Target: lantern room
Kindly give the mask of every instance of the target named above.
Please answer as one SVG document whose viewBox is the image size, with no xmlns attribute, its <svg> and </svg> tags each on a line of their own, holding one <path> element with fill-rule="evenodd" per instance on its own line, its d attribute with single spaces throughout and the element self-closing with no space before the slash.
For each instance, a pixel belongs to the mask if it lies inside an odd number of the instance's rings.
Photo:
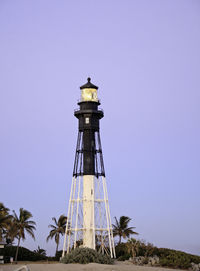
<svg viewBox="0 0 200 271">
<path fill-rule="evenodd" d="M 81 91 L 81 102 L 86 102 L 90 101 L 94 102 L 98 102 L 97 89 L 99 88 L 91 83 L 91 78 L 87 78 L 88 82 L 84 85 L 80 87 Z"/>
</svg>

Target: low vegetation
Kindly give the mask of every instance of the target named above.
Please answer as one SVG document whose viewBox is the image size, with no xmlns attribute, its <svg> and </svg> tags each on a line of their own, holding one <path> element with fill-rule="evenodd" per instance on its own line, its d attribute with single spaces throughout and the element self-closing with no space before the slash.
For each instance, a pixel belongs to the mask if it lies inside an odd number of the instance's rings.
<svg viewBox="0 0 200 271">
<path fill-rule="evenodd" d="M 97 251 L 89 248 L 77 248 L 74 250 L 72 250 L 72 252 L 68 254 L 63 258 L 62 257 L 61 262 L 66 264 L 73 263 L 87 264 L 90 263 L 109 264 L 113 264 L 115 262 L 109 256 L 98 253 Z"/>
<path fill-rule="evenodd" d="M 162 248 L 158 248 L 149 243 L 146 243 L 143 241 L 133 239 L 129 239 L 127 243 L 122 243 L 116 246 L 116 255 L 118 260 L 123 261 L 131 259 L 132 263 L 136 263 L 140 262 L 141 265 L 149 263 L 149 259 L 156 256 L 159 258 L 159 264 L 155 264 L 160 266 L 174 268 L 187 269 L 191 267 L 191 263 L 199 264 L 200 262 L 200 256 L 193 255 L 183 252 L 170 249 Z M 138 258 L 140 258 L 140 261 L 138 261 Z"/>
<path fill-rule="evenodd" d="M 40 247 L 39 245 L 38 248 L 35 250 L 33 252 L 41 255 L 46 257 L 46 250 L 45 250 L 41 248 Z"/>
<path fill-rule="evenodd" d="M 19 247 L 18 250 L 18 260 L 21 261 L 37 261 L 46 260 L 47 258 L 46 256 L 36 252 L 31 251 L 28 249 L 23 247 Z M 10 257 L 15 257 L 17 249 L 17 246 L 6 246 L 4 250 L 4 257 L 6 262 L 10 262 Z"/>
<path fill-rule="evenodd" d="M 200 264 L 200 256 L 192 255 L 184 252 L 168 249 L 164 248 L 160 248 L 159 250 L 158 248 L 158 255 L 160 258 L 160 264 L 161 266 L 184 269 L 187 269 L 191 267 L 191 263 L 193 263 Z"/>
</svg>

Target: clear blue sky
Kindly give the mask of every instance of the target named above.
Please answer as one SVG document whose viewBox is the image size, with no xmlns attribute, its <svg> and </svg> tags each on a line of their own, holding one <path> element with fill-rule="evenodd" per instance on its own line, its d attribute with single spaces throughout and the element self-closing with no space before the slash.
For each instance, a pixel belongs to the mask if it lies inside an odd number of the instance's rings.
<svg viewBox="0 0 200 271">
<path fill-rule="evenodd" d="M 111 217 L 125 215 L 132 217 L 132 224 L 140 234 L 139 238 L 151 242 L 157 246 L 177 249 L 200 255 L 200 71 L 200 1 L 190 0 L 120 0 L 73 1 L 59 0 L 17 0 L 0 0 L 0 7 L 0 191 L 0 200 L 13 211 L 22 207 L 31 211 L 37 224 L 36 241 L 27 238 L 23 245 L 33 250 L 39 245 L 52 255 L 55 251 L 55 243 L 45 241 L 49 231 L 48 227 L 52 217 L 67 213 L 77 134 L 77 121 L 73 115 L 80 93 L 79 86 L 85 83 L 88 76 L 92 77 L 92 82 L 99 86 L 99 94 L 105 114 L 101 122 L 101 133 L 111 212 Z"/>
</svg>

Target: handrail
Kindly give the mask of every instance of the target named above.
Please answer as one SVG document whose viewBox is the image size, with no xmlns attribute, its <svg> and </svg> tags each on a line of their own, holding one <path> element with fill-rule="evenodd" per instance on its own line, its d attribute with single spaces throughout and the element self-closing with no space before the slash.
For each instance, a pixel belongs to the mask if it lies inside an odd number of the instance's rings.
<svg viewBox="0 0 200 271">
<path fill-rule="evenodd" d="M 77 99 L 78 104 L 80 102 L 88 102 L 86 101 L 85 100 L 80 98 L 81 99 Z M 100 104 L 101 100 L 99 99 L 98 99 L 94 101 L 93 99 L 93 102 L 99 102 Z"/>
<path fill-rule="evenodd" d="M 80 111 L 80 108 L 76 108 L 75 110 L 74 108 L 74 113 Z M 96 111 L 100 111 L 104 113 L 104 110 L 102 108 L 97 108 L 99 109 Z M 86 108 L 86 110 L 87 110 L 87 109 Z"/>
</svg>

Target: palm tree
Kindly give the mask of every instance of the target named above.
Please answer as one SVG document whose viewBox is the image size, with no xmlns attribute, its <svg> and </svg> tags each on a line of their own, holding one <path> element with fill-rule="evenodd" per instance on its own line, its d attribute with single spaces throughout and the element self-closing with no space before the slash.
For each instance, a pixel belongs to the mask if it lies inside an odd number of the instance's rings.
<svg viewBox="0 0 200 271">
<path fill-rule="evenodd" d="M 40 246 L 37 246 L 39 247 L 35 250 L 34 251 L 34 252 L 43 256 L 46 256 L 46 250 L 40 248 Z"/>
<path fill-rule="evenodd" d="M 16 239 L 18 235 L 18 228 L 14 220 L 13 215 L 10 220 L 7 223 L 5 231 L 4 236 L 6 240 L 7 244 L 11 244 L 12 245 L 14 241 L 15 237 Z"/>
<path fill-rule="evenodd" d="M 139 251 L 139 247 L 141 246 L 141 242 L 136 240 L 137 239 L 131 238 L 130 238 L 126 244 L 128 251 L 129 255 L 131 253 L 133 258 L 136 257 Z"/>
<path fill-rule="evenodd" d="M 28 211 L 22 208 L 20 208 L 19 213 L 19 218 L 17 215 L 15 211 L 13 211 L 14 216 L 13 217 L 13 221 L 17 228 L 17 235 L 18 241 L 16 253 L 15 258 L 16 263 L 17 261 L 17 259 L 19 247 L 21 239 L 24 240 L 25 240 L 25 232 L 27 232 L 34 240 L 35 238 L 33 231 L 36 230 L 35 226 L 37 224 L 33 221 L 28 219 L 32 218 L 32 214 Z"/>
<path fill-rule="evenodd" d="M 9 215 L 9 209 L 5 207 L 3 203 L 0 202 L 0 242 L 3 238 L 4 233 L 5 235 L 5 230 L 7 226 L 7 225 L 12 217 L 13 216 Z"/>
<path fill-rule="evenodd" d="M 63 215 L 61 215 L 58 220 L 58 222 L 54 216 L 52 219 L 54 221 L 55 225 L 50 224 L 50 225 L 47 227 L 52 228 L 52 229 L 49 234 L 46 240 L 48 243 L 49 239 L 51 239 L 55 238 L 56 246 L 56 254 L 58 250 L 58 247 L 60 239 L 60 235 L 63 235 L 65 232 L 66 227 L 67 217 Z"/>
<path fill-rule="evenodd" d="M 134 228 L 135 230 L 135 227 L 128 227 L 128 225 L 131 220 L 132 219 L 126 216 L 121 216 L 119 220 L 115 217 L 115 226 L 113 223 L 113 236 L 119 236 L 119 240 L 118 244 L 122 243 L 121 242 L 122 236 L 124 239 L 129 238 L 130 235 L 135 234 L 137 235 L 138 233 L 133 231 Z"/>
</svg>

